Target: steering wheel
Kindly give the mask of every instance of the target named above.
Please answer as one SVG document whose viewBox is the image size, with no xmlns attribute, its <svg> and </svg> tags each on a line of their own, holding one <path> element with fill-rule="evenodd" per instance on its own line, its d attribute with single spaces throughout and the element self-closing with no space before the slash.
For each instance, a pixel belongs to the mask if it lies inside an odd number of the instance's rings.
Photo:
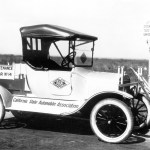
<svg viewBox="0 0 150 150">
<path fill-rule="evenodd" d="M 74 51 L 70 53 L 62 60 L 61 66 L 64 67 L 69 66 L 69 62 L 70 63 L 74 64 L 73 59 L 76 54 L 76 52 Z"/>
</svg>

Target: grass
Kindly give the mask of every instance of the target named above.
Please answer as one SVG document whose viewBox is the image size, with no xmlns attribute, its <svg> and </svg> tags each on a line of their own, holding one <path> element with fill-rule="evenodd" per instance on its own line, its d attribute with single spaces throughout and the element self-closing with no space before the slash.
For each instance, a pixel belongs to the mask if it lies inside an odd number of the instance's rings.
<svg viewBox="0 0 150 150">
<path fill-rule="evenodd" d="M 101 58 L 95 58 L 94 61 L 93 69 L 96 71 L 107 72 L 116 72 L 117 74 L 118 70 L 118 66 L 124 66 L 124 70 L 128 72 L 128 68 L 131 67 L 133 67 L 137 72 L 138 68 L 138 67 L 142 67 L 143 69 L 143 75 L 147 80 L 148 78 L 148 70 L 149 66 L 148 64 L 148 60 L 144 59 L 145 60 L 133 59 L 111 59 L 105 58 L 99 59 Z M 22 61 L 22 56 L 20 55 L 0 55 L 0 64 L 12 64 L 13 62 L 16 63 L 21 63 Z"/>
</svg>

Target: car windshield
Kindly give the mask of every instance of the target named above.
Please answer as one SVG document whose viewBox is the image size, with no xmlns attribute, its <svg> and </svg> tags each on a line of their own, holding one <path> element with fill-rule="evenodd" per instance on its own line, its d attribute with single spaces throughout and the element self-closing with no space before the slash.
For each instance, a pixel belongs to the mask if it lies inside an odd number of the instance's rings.
<svg viewBox="0 0 150 150">
<path fill-rule="evenodd" d="M 76 45 L 75 50 L 76 54 L 74 64 L 75 62 L 75 66 L 83 66 L 87 67 L 86 66 L 88 67 L 93 65 L 93 52 L 94 48 L 93 46 L 93 42 L 87 42 L 83 44 L 83 41 L 78 41 L 77 43 L 77 47 Z"/>
<path fill-rule="evenodd" d="M 50 59 L 55 61 L 56 62 L 61 66 L 62 61 L 68 56 L 72 59 L 71 64 L 68 65 L 69 68 L 73 67 L 72 66 L 72 65 L 80 67 L 80 66 L 84 66 L 87 67 L 92 66 L 93 60 L 93 42 L 78 41 L 77 40 L 74 48 L 73 43 L 73 41 L 59 41 L 55 43 L 52 43 L 49 49 L 49 53 Z M 70 52 L 72 55 L 69 56 Z M 74 51 L 74 55 L 73 57 L 73 53 Z M 67 46 L 70 45 L 69 47 Z"/>
</svg>

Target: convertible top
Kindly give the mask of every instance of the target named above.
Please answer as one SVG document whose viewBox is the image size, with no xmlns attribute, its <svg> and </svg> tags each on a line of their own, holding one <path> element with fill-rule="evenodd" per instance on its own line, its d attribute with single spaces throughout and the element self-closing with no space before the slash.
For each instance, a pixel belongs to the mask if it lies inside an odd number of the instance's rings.
<svg viewBox="0 0 150 150">
<path fill-rule="evenodd" d="M 62 40 L 60 39 L 69 40 L 74 40 L 78 39 L 93 40 L 93 41 L 97 40 L 97 37 L 85 34 L 66 28 L 54 25 L 43 24 L 41 25 L 28 26 L 20 28 L 20 30 L 22 37 L 33 37 L 37 38 L 40 37 L 47 38 L 45 37 L 50 38 L 55 38 L 57 40 Z"/>
<path fill-rule="evenodd" d="M 63 47 L 60 51 L 59 42 L 60 41 L 67 41 L 68 47 L 68 55 L 71 51 L 70 50 L 74 51 L 77 46 L 83 45 L 88 43 L 92 43 L 92 48 L 91 50 L 93 54 L 94 48 L 94 41 L 97 40 L 97 37 L 92 36 L 85 34 L 72 30 L 62 27 L 61 27 L 54 25 L 42 24 L 40 25 L 27 26 L 20 28 L 20 30 L 22 39 L 22 43 L 23 47 L 22 46 L 23 54 L 23 61 L 24 61 L 28 64 L 35 69 L 39 69 L 46 65 L 44 64 L 49 64 L 50 60 L 50 51 L 51 43 L 53 47 L 54 46 L 62 58 L 65 57 L 62 55 L 63 49 Z"/>
</svg>

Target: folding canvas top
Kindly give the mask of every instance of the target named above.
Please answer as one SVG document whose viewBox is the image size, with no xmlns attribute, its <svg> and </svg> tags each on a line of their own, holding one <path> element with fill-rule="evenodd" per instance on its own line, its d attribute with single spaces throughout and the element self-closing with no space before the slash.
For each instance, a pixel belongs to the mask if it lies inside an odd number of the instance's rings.
<svg viewBox="0 0 150 150">
<path fill-rule="evenodd" d="M 66 28 L 54 25 L 43 24 L 41 25 L 37 25 L 24 27 L 20 28 L 20 30 L 22 37 L 40 37 L 55 38 L 55 40 L 58 39 L 58 40 L 61 39 L 71 40 L 79 38 L 88 40 L 95 40 L 93 41 L 97 40 L 97 37 L 85 34 Z"/>
</svg>

